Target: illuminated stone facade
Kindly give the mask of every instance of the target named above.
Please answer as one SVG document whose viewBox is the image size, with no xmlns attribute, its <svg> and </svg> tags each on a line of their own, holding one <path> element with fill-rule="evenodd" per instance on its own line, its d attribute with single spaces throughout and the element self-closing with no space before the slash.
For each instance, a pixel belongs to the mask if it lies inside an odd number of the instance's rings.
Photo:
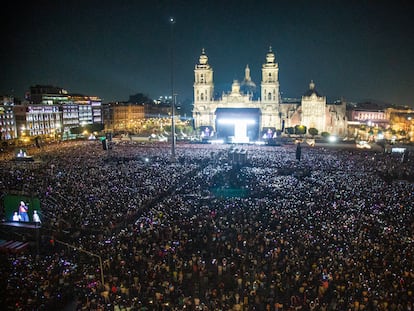
<svg viewBox="0 0 414 311">
<path fill-rule="evenodd" d="M 325 118 L 326 110 L 326 97 L 319 95 L 315 89 L 315 85 L 312 80 L 309 87 L 309 91 L 302 96 L 301 104 L 302 114 L 301 123 L 308 128 L 316 128 L 320 132 L 326 131 L 326 116 Z"/>
<path fill-rule="evenodd" d="M 113 125 L 114 123 L 113 129 L 116 131 L 124 131 L 137 132 L 140 123 L 144 118 L 144 105 L 124 104 L 120 105 L 115 105 L 112 107 L 113 113 Z"/>
<path fill-rule="evenodd" d="M 298 125 L 303 125 L 308 128 L 317 128 L 319 135 L 323 132 L 340 135 L 346 135 L 347 129 L 346 106 L 345 102 L 337 102 L 333 104 L 327 104 L 326 96 L 319 95 L 312 80 L 309 90 L 302 97 L 301 102 L 291 103 L 282 103 L 279 88 L 279 67 L 271 47 L 266 55 L 266 60 L 262 67 L 260 98 L 254 98 L 252 90 L 256 87 L 250 76 L 250 68 L 246 66 L 244 79 L 241 84 L 235 79 L 232 84 L 231 92 L 222 94 L 221 98 L 214 98 L 214 91 L 213 70 L 208 61 L 208 57 L 203 49 L 193 72 L 195 76 L 194 85 L 194 104 L 193 113 L 195 129 L 209 127 L 213 132 L 217 130 L 218 111 L 222 111 L 226 109 L 234 109 L 258 111 L 259 129 L 260 136 L 268 129 L 281 130 Z"/>
<path fill-rule="evenodd" d="M 317 129 L 319 134 L 326 132 L 336 135 L 342 136 L 346 135 L 347 129 L 346 103 L 342 101 L 328 104 L 325 96 L 320 95 L 315 88 L 315 84 L 312 80 L 309 85 L 309 90 L 302 96 L 300 109 L 301 115 L 300 123 L 308 128 L 307 129 L 313 128 Z"/>
<path fill-rule="evenodd" d="M 17 131 L 14 112 L 13 108 L 14 104 L 13 102 L 13 98 L 8 97 L 4 97 L 0 105 L 0 140 L 7 140 L 17 138 Z"/>
<path fill-rule="evenodd" d="M 213 69 L 208 62 L 208 57 L 203 50 L 198 62 L 195 66 L 194 75 L 195 73 L 194 88 L 194 104 L 193 115 L 196 129 L 204 126 L 208 126 L 214 129 L 216 128 L 216 110 L 219 108 L 247 108 L 260 109 L 260 129 L 267 127 L 275 127 L 275 125 L 280 123 L 279 114 L 280 97 L 279 94 L 278 65 L 275 61 L 275 56 L 270 48 L 266 56 L 266 62 L 262 67 L 261 99 L 255 100 L 251 92 L 242 92 L 241 85 L 237 80 L 233 80 L 231 92 L 226 94 L 224 93 L 221 98 L 216 100 L 213 98 L 214 94 Z M 250 70 L 247 65 L 245 72 L 245 77 L 243 81 L 243 86 L 251 87 L 255 86 L 250 77 Z"/>
</svg>

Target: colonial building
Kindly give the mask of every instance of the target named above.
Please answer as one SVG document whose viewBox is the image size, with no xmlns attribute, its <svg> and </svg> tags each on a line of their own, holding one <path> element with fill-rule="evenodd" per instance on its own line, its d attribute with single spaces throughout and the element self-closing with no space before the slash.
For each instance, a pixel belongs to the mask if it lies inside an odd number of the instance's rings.
<svg viewBox="0 0 414 311">
<path fill-rule="evenodd" d="M 302 114 L 300 121 L 300 125 L 306 126 L 307 129 L 313 128 L 317 130 L 319 134 L 326 132 L 335 135 L 343 136 L 347 133 L 346 103 L 342 101 L 338 101 L 333 103 L 327 103 L 326 97 L 318 93 L 315 87 L 315 84 L 312 80 L 309 85 L 309 89 L 302 97 L 300 110 Z"/>
<path fill-rule="evenodd" d="M 374 103 L 365 102 L 352 105 L 347 109 L 348 123 L 348 132 L 349 136 L 356 139 L 365 140 L 373 140 L 378 138 L 383 137 L 390 125 L 390 120 L 386 112 L 386 108 Z M 391 139 L 391 135 L 388 135 L 387 139 Z"/>
<path fill-rule="evenodd" d="M 53 133 L 66 136 L 70 134 L 72 128 L 76 128 L 81 126 L 103 124 L 102 100 L 96 96 L 87 96 L 79 94 L 70 93 L 66 90 L 62 88 L 48 85 L 36 85 L 30 87 L 30 92 L 27 96 L 28 102 L 23 104 L 26 108 L 19 108 L 20 119 L 16 120 L 18 124 L 18 129 L 26 128 L 23 133 L 27 132 L 28 136 L 39 135 L 45 135 Z M 37 124 L 33 123 L 37 120 L 51 120 L 49 115 L 51 110 L 55 113 L 56 108 L 60 114 L 59 118 L 51 118 L 55 121 L 48 123 L 41 123 Z M 29 113 L 23 119 L 22 113 L 25 109 Z M 40 113 L 45 112 L 45 117 L 35 115 Z M 31 116 L 34 112 L 34 116 Z"/>
<path fill-rule="evenodd" d="M 395 134 L 397 139 L 404 139 L 413 142 L 414 140 L 414 109 L 407 107 L 390 107 L 385 110 L 386 118 L 390 122 L 390 126 L 391 132 Z"/>
<path fill-rule="evenodd" d="M 239 81 L 234 80 L 232 84 L 231 92 L 222 94 L 221 98 L 217 100 L 213 99 L 214 90 L 213 69 L 208 62 L 208 58 L 203 48 L 198 64 L 195 65 L 194 73 L 195 77 L 194 84 L 194 106 L 193 110 L 194 124 L 196 129 L 201 129 L 205 135 L 214 135 L 220 138 L 245 141 L 257 139 L 264 128 L 270 128 L 280 124 L 279 108 L 280 102 L 280 98 L 278 74 L 279 70 L 278 64 L 275 60 L 275 55 L 270 48 L 266 56 L 266 61 L 262 67 L 261 99 L 254 100 L 252 90 L 256 85 L 251 81 L 250 73 L 250 69 L 247 65 L 245 72 L 245 77 L 243 81 L 243 93 Z"/>
<path fill-rule="evenodd" d="M 283 132 L 287 127 L 294 127 L 298 125 L 306 126 L 306 128 L 316 128 L 319 133 L 326 132 L 333 134 L 346 135 L 346 105 L 342 102 L 336 102 L 332 104 L 327 104 L 326 97 L 319 94 L 316 90 L 313 80 L 310 84 L 309 90 L 303 95 L 301 101 L 296 103 L 287 102 L 283 103 L 280 98 L 279 81 L 279 67 L 271 47 L 266 55 L 265 62 L 262 66 L 262 74 L 260 86 L 260 97 L 255 98 L 256 85 L 250 77 L 250 67 L 246 66 L 244 79 L 241 84 L 237 80 L 233 81 L 230 93 L 223 93 L 219 99 L 214 98 L 214 88 L 213 69 L 209 63 L 208 57 L 203 49 L 194 70 L 194 100 L 193 115 L 195 128 L 201 131 L 203 136 L 212 136 L 230 141 L 248 142 L 267 135 L 274 136 L 277 131 Z"/>
<path fill-rule="evenodd" d="M 309 86 L 309 90 L 302 96 L 301 104 L 302 116 L 301 120 L 301 124 L 309 128 L 317 128 L 320 133 L 326 131 L 326 120 L 325 116 L 326 112 L 326 97 L 321 95 L 316 91 L 314 82 L 312 80 Z"/>
<path fill-rule="evenodd" d="M 19 137 L 30 137 L 48 135 L 55 135 L 58 128 L 60 128 L 60 124 L 62 124 L 61 114 L 57 105 L 14 105 L 14 111 L 18 136 Z"/>
<path fill-rule="evenodd" d="M 140 127 L 145 115 L 144 105 L 140 104 L 125 102 L 117 102 L 105 104 L 106 109 L 105 126 L 105 131 L 116 132 L 137 132 Z"/>
<path fill-rule="evenodd" d="M 0 140 L 8 140 L 12 139 L 17 138 L 17 131 L 14 113 L 13 106 L 14 108 L 14 99 L 11 97 L 3 97 L 0 103 Z"/>
</svg>

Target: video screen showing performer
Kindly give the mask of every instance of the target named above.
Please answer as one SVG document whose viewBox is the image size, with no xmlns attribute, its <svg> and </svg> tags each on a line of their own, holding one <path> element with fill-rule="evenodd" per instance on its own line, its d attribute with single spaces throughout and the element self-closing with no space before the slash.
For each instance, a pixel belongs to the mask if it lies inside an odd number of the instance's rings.
<svg viewBox="0 0 414 311">
<path fill-rule="evenodd" d="M 35 222 L 40 225 L 42 218 L 42 212 L 39 198 L 27 195 L 13 194 L 7 194 L 3 196 L 3 201 L 1 205 L 4 207 L 5 220 L 15 222 Z"/>
</svg>

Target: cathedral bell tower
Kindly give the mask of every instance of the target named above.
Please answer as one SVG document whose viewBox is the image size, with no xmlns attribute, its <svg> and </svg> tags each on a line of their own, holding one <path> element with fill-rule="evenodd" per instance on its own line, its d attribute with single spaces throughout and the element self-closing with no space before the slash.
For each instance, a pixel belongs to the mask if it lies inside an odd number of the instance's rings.
<svg viewBox="0 0 414 311">
<path fill-rule="evenodd" d="M 213 100 L 214 87 L 213 80 L 213 70 L 208 63 L 208 57 L 205 53 L 205 49 L 202 49 L 202 52 L 199 58 L 199 62 L 195 66 L 194 72 L 195 78 L 193 87 L 194 89 L 194 107 L 193 114 L 195 118 L 196 122 L 195 127 L 197 128 L 204 125 L 208 125 L 212 123 L 212 118 L 214 118 L 214 111 L 210 111 L 211 109 L 210 105 Z"/>
<path fill-rule="evenodd" d="M 275 104 L 273 103 L 279 104 L 279 87 L 278 72 L 279 70 L 278 65 L 275 61 L 275 55 L 272 50 L 271 46 L 266 56 L 266 63 L 262 65 L 262 71 L 261 94 L 261 99 L 262 103 L 270 103 Z"/>
<path fill-rule="evenodd" d="M 279 71 L 278 63 L 275 60 L 275 55 L 270 47 L 268 52 L 266 55 L 266 62 L 262 66 L 261 98 L 262 114 L 262 127 L 274 127 L 278 128 L 280 123 L 279 116 L 279 107 L 280 101 L 278 73 Z"/>
</svg>

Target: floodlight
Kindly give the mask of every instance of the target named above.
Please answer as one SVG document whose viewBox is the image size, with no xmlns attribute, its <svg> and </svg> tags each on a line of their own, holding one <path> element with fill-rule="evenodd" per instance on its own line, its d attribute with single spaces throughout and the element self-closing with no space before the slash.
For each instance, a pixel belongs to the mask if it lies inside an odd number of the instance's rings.
<svg viewBox="0 0 414 311">
<path fill-rule="evenodd" d="M 328 140 L 330 141 L 328 142 L 336 142 L 337 141 L 337 137 L 335 136 L 331 136 L 333 135 L 329 136 Z"/>
</svg>

